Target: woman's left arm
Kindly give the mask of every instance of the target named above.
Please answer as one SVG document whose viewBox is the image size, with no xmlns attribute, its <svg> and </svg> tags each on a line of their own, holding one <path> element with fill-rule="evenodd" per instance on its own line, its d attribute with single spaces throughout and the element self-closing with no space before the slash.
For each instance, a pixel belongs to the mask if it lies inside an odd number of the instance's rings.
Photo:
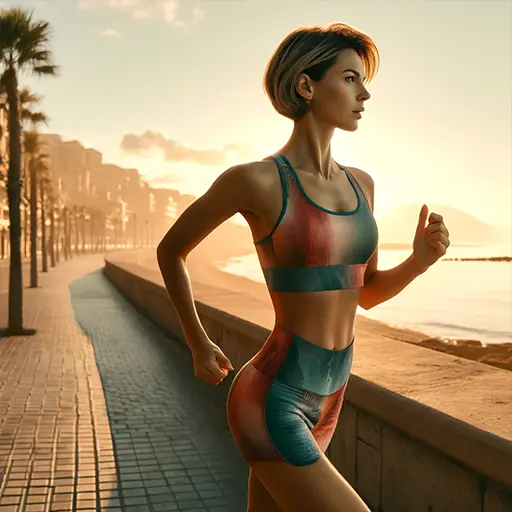
<svg viewBox="0 0 512 512">
<path fill-rule="evenodd" d="M 375 306 L 388 300 L 395 296 L 417 277 L 422 274 L 445 253 L 450 244 L 449 233 L 443 221 L 443 217 L 439 214 L 431 213 L 429 217 L 429 224 L 425 226 L 429 207 L 423 205 L 420 211 L 418 223 L 413 243 L 413 253 L 405 260 L 396 267 L 385 270 L 377 270 L 378 248 L 370 259 L 367 265 L 364 281 L 364 285 L 359 296 L 359 304 L 363 309 L 368 310 Z M 366 181 L 370 205 L 373 213 L 374 199 L 374 182 L 368 174 Z"/>
<path fill-rule="evenodd" d="M 359 304 L 363 309 L 368 310 L 375 306 L 388 300 L 400 293 L 404 288 L 427 269 L 419 267 L 413 254 L 397 266 L 386 270 L 375 270 L 369 277 L 361 291 L 359 298 Z"/>
</svg>

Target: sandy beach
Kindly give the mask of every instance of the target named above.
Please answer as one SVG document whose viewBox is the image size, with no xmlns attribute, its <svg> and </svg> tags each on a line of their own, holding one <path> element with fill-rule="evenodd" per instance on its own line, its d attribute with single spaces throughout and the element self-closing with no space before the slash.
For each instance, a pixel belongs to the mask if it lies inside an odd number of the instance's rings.
<svg viewBox="0 0 512 512">
<path fill-rule="evenodd" d="M 273 309 L 268 292 L 264 284 L 256 282 L 244 277 L 231 274 L 219 270 L 216 265 L 234 257 L 245 255 L 249 252 L 244 244 L 237 244 L 236 248 L 230 244 L 224 244 L 213 238 L 208 237 L 188 255 L 187 263 L 194 293 L 198 300 L 209 297 L 215 297 L 216 305 L 224 303 L 232 308 L 235 303 L 238 310 L 243 311 L 243 317 L 271 329 L 274 321 Z M 512 343 L 493 344 L 485 346 L 478 340 L 466 339 L 451 343 L 411 329 L 397 328 L 376 320 L 357 315 L 355 325 L 355 337 L 368 336 L 376 336 L 418 345 L 434 350 L 447 353 L 512 371 Z M 144 251 L 135 254 L 138 264 L 157 270 L 156 256 L 154 252 Z"/>
</svg>

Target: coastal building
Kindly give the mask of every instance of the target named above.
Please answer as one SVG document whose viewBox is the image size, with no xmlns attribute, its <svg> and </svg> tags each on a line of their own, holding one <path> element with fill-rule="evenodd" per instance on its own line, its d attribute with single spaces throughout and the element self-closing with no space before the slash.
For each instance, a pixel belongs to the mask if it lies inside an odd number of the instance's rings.
<svg viewBox="0 0 512 512">
<path fill-rule="evenodd" d="M 114 164 L 104 162 L 102 153 L 92 148 L 85 148 L 79 141 L 63 141 L 59 135 L 51 134 L 41 134 L 41 140 L 44 145 L 44 150 L 47 154 L 54 187 L 58 192 L 62 205 L 73 205 L 91 212 L 100 212 L 104 215 L 109 239 L 120 241 L 124 244 L 142 246 L 155 244 L 163 235 L 177 215 L 181 206 L 180 195 L 178 191 L 167 189 L 155 189 L 142 179 L 138 170 L 134 168 L 124 168 Z"/>
<path fill-rule="evenodd" d="M 134 168 L 124 168 L 114 164 L 104 162 L 102 153 L 93 148 L 86 148 L 77 140 L 65 141 L 58 134 L 40 133 L 41 150 L 47 157 L 55 204 L 58 213 L 64 207 L 68 207 L 75 225 L 86 223 L 88 227 L 83 227 L 83 238 L 89 237 L 84 231 L 90 232 L 92 237 L 93 223 L 101 222 L 107 243 L 120 243 L 126 246 L 144 246 L 155 245 L 176 218 L 195 198 L 183 195 L 178 190 L 151 187 L 147 182 L 142 180 L 139 171 Z M 8 209 L 6 187 L 6 182 L 8 163 L 8 137 L 6 100 L 0 95 L 0 229 L 8 229 Z"/>
</svg>

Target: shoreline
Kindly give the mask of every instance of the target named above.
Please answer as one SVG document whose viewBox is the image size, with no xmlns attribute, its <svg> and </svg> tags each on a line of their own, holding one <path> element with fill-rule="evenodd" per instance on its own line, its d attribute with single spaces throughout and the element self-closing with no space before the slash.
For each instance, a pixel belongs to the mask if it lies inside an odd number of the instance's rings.
<svg viewBox="0 0 512 512">
<path fill-rule="evenodd" d="M 226 247 L 219 250 L 221 246 L 213 247 L 200 244 L 187 256 L 187 266 L 192 284 L 194 295 L 198 295 L 199 301 L 203 297 L 214 297 L 216 302 L 220 307 L 224 303 L 243 311 L 243 316 L 271 330 L 274 322 L 274 312 L 266 286 L 243 276 L 228 273 L 217 268 L 215 263 L 223 265 L 230 259 L 247 255 L 247 251 L 230 251 L 229 255 Z M 354 329 L 357 337 L 365 336 L 380 337 L 416 345 L 512 371 L 512 343 L 508 342 L 484 345 L 480 340 L 466 339 L 457 339 L 455 343 L 405 327 L 395 327 L 381 321 L 356 314 Z M 138 264 L 153 269 L 157 269 L 155 253 L 138 253 L 136 257 Z M 240 294 L 244 294 L 244 301 L 240 305 Z"/>
<path fill-rule="evenodd" d="M 512 257 L 508 256 L 498 256 L 494 257 L 474 257 L 452 258 L 445 258 L 441 261 L 476 261 L 499 262 L 512 262 Z"/>
</svg>

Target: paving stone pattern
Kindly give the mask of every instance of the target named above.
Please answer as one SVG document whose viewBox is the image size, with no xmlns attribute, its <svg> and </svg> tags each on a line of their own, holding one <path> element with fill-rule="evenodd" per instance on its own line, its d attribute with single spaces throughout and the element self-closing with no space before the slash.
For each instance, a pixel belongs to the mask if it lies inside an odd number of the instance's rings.
<svg viewBox="0 0 512 512">
<path fill-rule="evenodd" d="M 248 468 L 241 458 L 230 436 L 225 417 L 225 382 L 216 388 L 194 378 L 189 349 L 176 340 L 170 340 L 154 324 L 134 310 L 131 305 L 99 271 L 75 281 L 71 286 L 71 299 L 77 320 L 93 345 L 107 406 L 118 473 L 118 502 L 128 510 L 238 512 L 245 511 Z"/>
<path fill-rule="evenodd" d="M 70 275 L 80 275 L 102 265 L 99 257 L 80 260 L 63 264 L 59 273 L 53 268 L 49 274 L 40 275 L 40 289 L 24 289 L 24 327 L 37 328 L 36 336 L 0 338 L 0 512 L 96 510 L 115 503 L 117 477 L 111 436 L 101 384 L 95 363 L 92 346 L 74 321 L 67 287 Z M 7 294 L 3 285 L 0 291 L 0 324 L 7 318 Z M 110 510 L 122 510 L 114 506 Z"/>
<path fill-rule="evenodd" d="M 47 274 L 40 274 L 40 289 L 24 289 L 25 326 L 38 329 L 36 335 L 0 339 L 0 512 L 135 511 L 244 512 L 246 505 L 246 486 L 248 471 L 230 437 L 225 418 L 225 397 L 228 381 L 215 388 L 194 378 L 188 349 L 167 337 L 149 321 L 138 313 L 97 270 L 103 265 L 102 256 L 89 256 L 62 263 Z M 0 288 L 0 325 L 7 317 L 6 279 Z M 83 329 L 78 326 L 74 313 Z"/>
</svg>

